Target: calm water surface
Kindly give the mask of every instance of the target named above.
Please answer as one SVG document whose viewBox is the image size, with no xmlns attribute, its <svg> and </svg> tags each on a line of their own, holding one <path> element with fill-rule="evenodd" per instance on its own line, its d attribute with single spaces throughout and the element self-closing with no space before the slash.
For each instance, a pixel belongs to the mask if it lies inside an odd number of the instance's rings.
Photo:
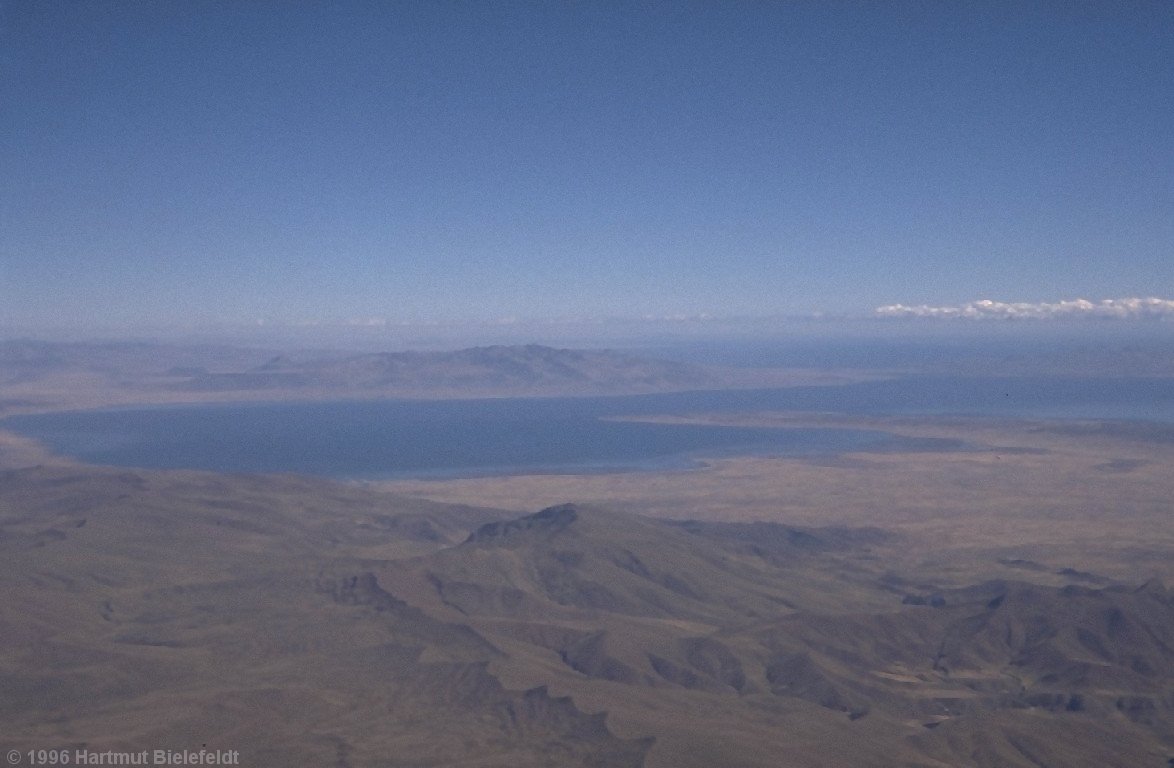
<svg viewBox="0 0 1174 768">
<path fill-rule="evenodd" d="M 805 387 L 773 390 L 686 393 L 606 398 L 508 399 L 430 402 L 398 401 L 214 405 L 110 410 L 13 417 L 0 422 L 2 427 L 45 442 L 54 451 L 93 463 L 154 468 L 185 468 L 248 472 L 295 472 L 346 478 L 441 477 L 528 472 L 582 472 L 687 467 L 698 459 L 742 455 L 822 455 L 854 450 L 957 449 L 955 442 L 912 440 L 875 431 L 835 429 L 777 429 L 655 424 L 609 421 L 605 417 L 759 410 L 831 411 L 861 415 L 906 414 L 959 414 L 997 417 L 1126 419 L 1174 423 L 1174 379 L 986 379 L 918 377 L 837 387 Z"/>
</svg>

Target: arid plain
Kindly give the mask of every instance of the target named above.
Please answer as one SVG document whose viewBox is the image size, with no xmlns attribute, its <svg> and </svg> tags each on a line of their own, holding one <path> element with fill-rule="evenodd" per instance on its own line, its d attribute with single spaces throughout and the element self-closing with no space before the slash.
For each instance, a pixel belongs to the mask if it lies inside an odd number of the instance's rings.
<svg viewBox="0 0 1174 768">
<path fill-rule="evenodd" d="M 868 428 L 927 440 L 925 449 L 914 452 L 871 452 L 816 458 L 743 458 L 712 461 L 695 470 L 594 475 L 545 475 L 380 483 L 386 489 L 445 502 L 486 504 L 511 509 L 536 509 L 570 499 L 671 519 L 684 517 L 731 522 L 769 521 L 797 525 L 881 526 L 910 537 L 900 567 L 926 569 L 938 578 L 973 578 L 966 565 L 988 574 L 1000 566 L 1008 574 L 1033 568 L 1027 561 L 1047 562 L 1059 569 L 1097 566 L 1100 575 L 1123 579 L 1174 578 L 1174 524 L 1170 499 L 1174 499 L 1174 430 L 1123 424 L 1025 422 L 952 419 L 860 418 L 767 413 L 658 419 L 671 422 L 792 427 L 829 426 Z"/>
</svg>

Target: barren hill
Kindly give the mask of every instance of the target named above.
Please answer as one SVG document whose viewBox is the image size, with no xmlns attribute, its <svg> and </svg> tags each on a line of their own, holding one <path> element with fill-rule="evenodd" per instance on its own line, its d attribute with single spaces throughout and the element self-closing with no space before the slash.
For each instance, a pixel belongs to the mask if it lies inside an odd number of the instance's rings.
<svg viewBox="0 0 1174 768">
<path fill-rule="evenodd" d="M 34 467 L 0 476 L 0 634 L 1 746 L 24 750 L 49 743 L 107 749 L 211 747 L 239 749 L 251 764 L 371 766 L 774 766 L 778 765 L 1033 766 L 1164 765 L 1174 739 L 1174 600 L 1162 584 L 1054 587 L 1023 581 L 990 581 L 946 589 L 898 573 L 904 537 L 874 528 L 657 521 L 610 509 L 564 504 L 529 515 L 416 501 L 360 488 L 292 478 Z"/>
</svg>

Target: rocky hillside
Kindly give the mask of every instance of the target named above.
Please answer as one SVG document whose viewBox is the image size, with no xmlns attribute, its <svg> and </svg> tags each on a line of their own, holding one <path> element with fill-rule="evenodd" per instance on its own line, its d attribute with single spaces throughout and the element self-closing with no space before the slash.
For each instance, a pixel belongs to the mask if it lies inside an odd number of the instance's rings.
<svg viewBox="0 0 1174 768">
<path fill-rule="evenodd" d="M 1174 740 L 1174 598 L 1160 583 L 1057 586 L 995 579 L 963 587 L 928 584 L 901 567 L 908 540 L 877 528 L 814 527 L 657 520 L 590 506 L 561 505 L 528 515 L 410 500 L 356 487 L 300 479 L 36 467 L 0 475 L 0 725 L 0 747 L 24 750 L 49 744 L 132 750 L 151 747 L 239 749 L 249 764 L 303 766 L 761 766 L 892 765 L 930 767 L 1166 765 Z"/>
</svg>

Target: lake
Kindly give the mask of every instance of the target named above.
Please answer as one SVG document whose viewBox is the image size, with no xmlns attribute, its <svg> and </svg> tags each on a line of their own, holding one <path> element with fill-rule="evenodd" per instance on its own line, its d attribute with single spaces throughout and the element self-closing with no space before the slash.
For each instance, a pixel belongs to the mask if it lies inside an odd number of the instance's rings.
<svg viewBox="0 0 1174 768">
<path fill-rule="evenodd" d="M 1174 423 L 1174 379 L 977 378 L 921 376 L 840 386 L 591 398 L 501 399 L 421 402 L 400 400 L 264 404 L 225 404 L 83 411 L 7 418 L 0 427 L 39 440 L 59 454 L 98 464 L 152 468 L 185 468 L 240 472 L 295 472 L 341 478 L 418 478 L 542 472 L 596 472 L 689 467 L 699 459 L 747 455 L 816 456 L 863 450 L 948 450 L 962 447 L 957 442 L 913 440 L 866 429 L 783 429 L 657 424 L 605 420 L 617 416 L 770 410 L 837 412 L 858 415 L 910 414 L 1073 419 L 1107 418 Z"/>
</svg>

